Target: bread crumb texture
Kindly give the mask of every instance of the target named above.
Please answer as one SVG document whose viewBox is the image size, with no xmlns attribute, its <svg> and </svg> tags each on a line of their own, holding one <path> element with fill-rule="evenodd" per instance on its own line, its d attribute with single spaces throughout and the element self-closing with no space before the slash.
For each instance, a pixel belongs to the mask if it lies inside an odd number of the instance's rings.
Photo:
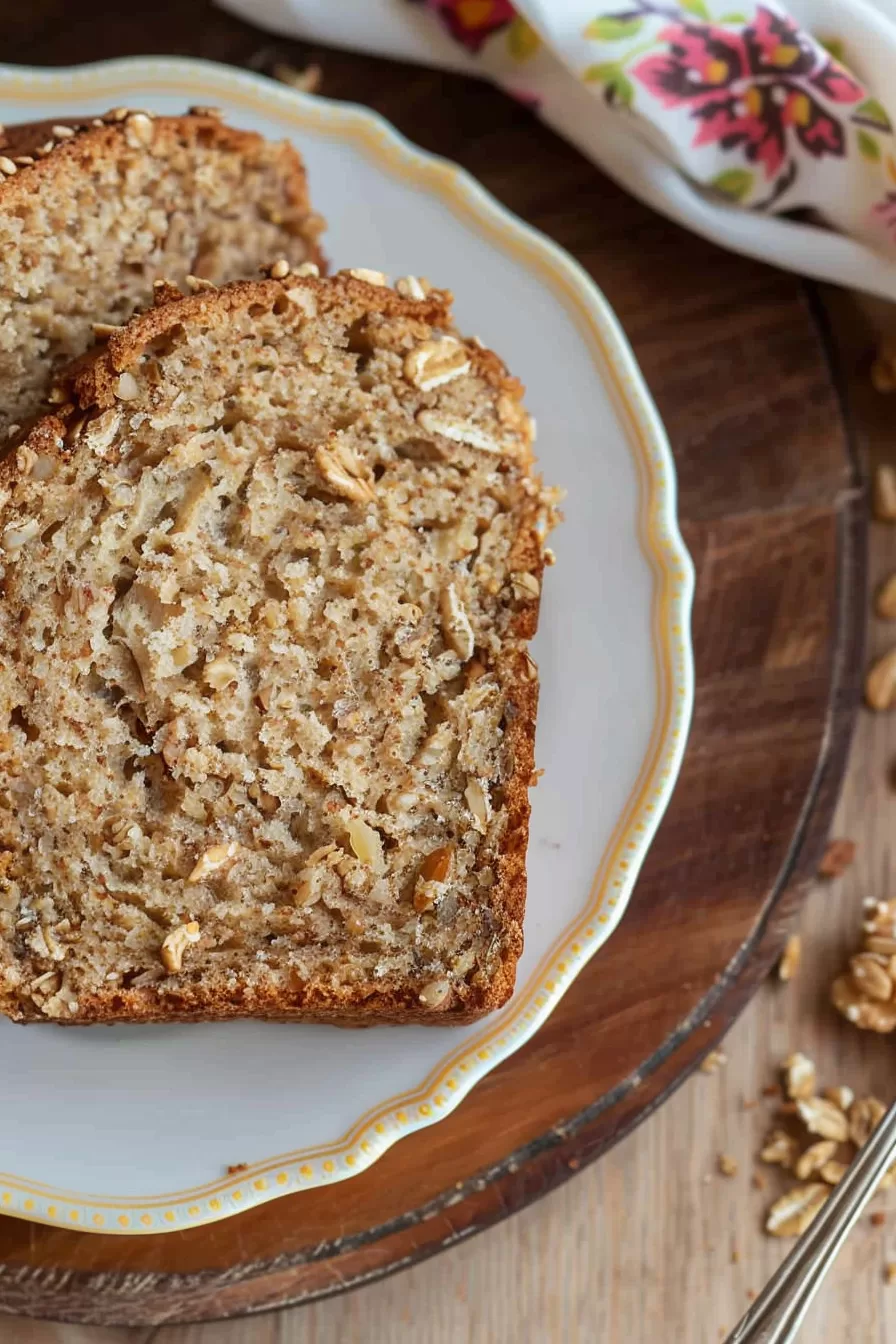
<svg viewBox="0 0 896 1344">
<path fill-rule="evenodd" d="M 399 290 L 345 272 L 327 280 L 278 268 L 276 278 L 181 295 L 169 289 L 61 380 L 58 411 L 42 418 L 0 466 L 0 1010 L 19 1020 L 91 1021 L 260 1016 L 343 1021 L 467 1021 L 508 999 L 521 947 L 537 674 L 525 648 L 536 628 L 545 538 L 556 517 L 556 496 L 532 473 L 532 423 L 500 359 L 452 330 L 448 295 L 417 283 Z"/>
<path fill-rule="evenodd" d="M 261 264 L 281 254 L 294 264 L 320 260 L 316 241 L 323 222 L 309 210 L 303 165 L 292 146 L 226 127 L 210 109 L 176 117 L 156 117 L 117 108 L 104 119 L 66 124 L 46 123 L 7 128 L 0 147 L 13 172 L 0 178 L 0 442 L 11 425 L 21 424 L 41 407 L 54 372 L 94 343 L 94 324 L 118 326 L 152 298 L 153 281 L 165 277 L 181 284 L 189 273 L 216 282 L 256 274 Z"/>
</svg>

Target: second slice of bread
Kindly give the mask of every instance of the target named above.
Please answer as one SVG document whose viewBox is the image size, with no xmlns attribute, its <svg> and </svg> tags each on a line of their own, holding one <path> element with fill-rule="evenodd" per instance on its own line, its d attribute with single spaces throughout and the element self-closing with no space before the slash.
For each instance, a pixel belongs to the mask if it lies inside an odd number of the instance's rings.
<svg viewBox="0 0 896 1344">
<path fill-rule="evenodd" d="M 94 323 L 119 324 L 151 300 L 154 279 L 168 277 L 181 284 L 189 273 L 216 282 L 256 275 L 261 265 L 280 254 L 293 264 L 320 260 L 316 241 L 323 222 L 310 211 L 303 164 L 291 144 L 266 142 L 260 135 L 227 127 L 211 109 L 197 109 L 181 117 L 159 117 L 122 108 L 96 119 L 8 127 L 0 136 L 0 445 L 8 425 L 24 422 L 43 404 L 55 370 L 94 343 Z"/>
<path fill-rule="evenodd" d="M 41 421 L 2 466 L 0 536 L 0 1010 L 17 1019 L 74 1022 L 263 1016 L 355 1022 L 469 1021 L 507 1000 L 521 947 L 537 674 L 526 648 L 538 619 L 544 537 L 554 518 L 554 497 L 533 473 L 532 423 L 500 359 L 453 331 L 448 296 L 408 277 L 395 292 L 375 273 L 356 271 L 325 280 L 308 275 L 237 284 L 185 298 L 169 288 L 61 385 L 68 403 Z"/>
</svg>

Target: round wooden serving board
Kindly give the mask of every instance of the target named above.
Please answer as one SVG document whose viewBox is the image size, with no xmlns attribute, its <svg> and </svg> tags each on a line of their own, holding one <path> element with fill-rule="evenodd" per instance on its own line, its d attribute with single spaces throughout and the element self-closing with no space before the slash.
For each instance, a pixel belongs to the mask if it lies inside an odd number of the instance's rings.
<svg viewBox="0 0 896 1344">
<path fill-rule="evenodd" d="M 270 39 L 204 5 L 167 0 L 146 13 L 83 0 L 72 26 L 64 0 L 36 0 L 6 36 L 5 61 L 64 63 L 163 49 L 268 68 L 274 60 L 322 64 L 326 94 L 371 104 L 419 144 L 464 164 L 503 202 L 576 255 L 605 292 L 628 333 L 668 430 L 678 466 L 682 528 L 698 572 L 693 627 L 698 685 L 693 728 L 680 781 L 621 927 L 587 967 L 537 1037 L 494 1072 L 444 1122 L 402 1140 L 369 1171 L 342 1184 L 291 1196 L 197 1231 L 131 1238 L 90 1235 L 0 1218 L 0 1312 L 104 1324 L 146 1324 L 238 1315 L 339 1291 L 421 1259 L 521 1208 L 606 1150 L 665 1098 L 731 1023 L 771 964 L 804 883 L 817 864 L 843 769 L 858 692 L 863 627 L 865 534 L 861 483 L 831 375 L 820 307 L 794 278 L 727 254 L 660 219 L 629 198 L 523 109 L 484 84 Z"/>
</svg>

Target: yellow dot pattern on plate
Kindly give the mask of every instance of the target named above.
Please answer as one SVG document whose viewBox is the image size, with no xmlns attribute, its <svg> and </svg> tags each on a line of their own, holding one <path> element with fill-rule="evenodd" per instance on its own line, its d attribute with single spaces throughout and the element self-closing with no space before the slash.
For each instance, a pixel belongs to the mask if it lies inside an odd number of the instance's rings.
<svg viewBox="0 0 896 1344">
<path fill-rule="evenodd" d="M 188 1208 L 188 1212 L 189 1216 L 194 1217 L 198 1217 L 201 1211 L 199 1206 L 193 1205 Z"/>
<path fill-rule="evenodd" d="M 26 1199 L 23 1203 L 23 1210 L 30 1213 L 34 1208 L 34 1201 L 31 1199 Z"/>
<path fill-rule="evenodd" d="M 330 1160 L 323 1161 L 322 1167 L 323 1171 L 328 1174 L 332 1174 L 335 1169 L 334 1163 Z"/>
<path fill-rule="evenodd" d="M 432 1109 L 430 1105 L 424 1103 L 419 1106 L 419 1114 L 424 1117 L 429 1117 L 432 1113 Z"/>
<path fill-rule="evenodd" d="M 254 1189 L 258 1191 L 263 1191 L 268 1188 L 267 1181 L 263 1178 L 258 1178 L 253 1183 Z"/>
<path fill-rule="evenodd" d="M 399 1123 L 403 1125 L 408 1124 L 408 1118 L 406 1112 L 402 1111 L 398 1111 L 396 1114 L 396 1118 Z"/>
<path fill-rule="evenodd" d="M 46 1213 L 49 1217 L 54 1218 L 57 1216 L 57 1209 L 55 1205 L 51 1205 L 47 1207 Z"/>
<path fill-rule="evenodd" d="M 209 1209 L 215 1212 L 220 1211 L 221 1207 L 220 1199 L 215 1198 L 209 1200 Z"/>
<path fill-rule="evenodd" d="M 103 1226 L 105 1221 L 104 1216 L 100 1213 L 95 1213 L 93 1216 L 93 1221 L 96 1226 Z"/>
<path fill-rule="evenodd" d="M 74 1209 L 70 1211 L 69 1216 L 70 1221 L 75 1222 L 75 1223 L 79 1221 L 79 1211 Z"/>
<path fill-rule="evenodd" d="M 355 1167 L 357 1159 L 354 1154 L 348 1154 L 345 1159 L 346 1165 L 351 1168 Z"/>
<path fill-rule="evenodd" d="M 282 1186 L 287 1184 L 289 1180 L 289 1176 L 287 1172 L 282 1172 L 277 1174 L 276 1179 L 277 1184 Z"/>
<path fill-rule="evenodd" d="M 176 1221 L 176 1214 L 172 1211 L 165 1211 L 164 1218 L 166 1222 L 173 1223 Z M 150 1218 L 146 1216 L 147 1223 L 151 1222 Z"/>
<path fill-rule="evenodd" d="M 126 1215 L 123 1214 L 118 1217 L 118 1224 L 123 1228 L 127 1228 L 130 1224 L 130 1218 Z"/>
<path fill-rule="evenodd" d="M 235 1201 L 240 1201 L 243 1197 L 243 1193 L 241 1189 L 236 1189 L 232 1191 L 232 1199 Z"/>
<path fill-rule="evenodd" d="M 6 1206 L 10 1205 L 12 1201 L 12 1195 L 8 1192 L 4 1192 L 2 1196 L 2 1204 Z"/>
<path fill-rule="evenodd" d="M 143 1214 L 140 1218 L 141 1224 L 148 1227 L 152 1225 L 152 1217 L 148 1214 Z M 173 1216 L 166 1213 L 165 1218 L 169 1221 L 173 1221 Z"/>
<path fill-rule="evenodd" d="M 300 1170 L 300 1174 L 307 1179 L 310 1179 L 313 1175 L 313 1170 L 310 1165 L 306 1165 L 308 1164 L 302 1166 Z"/>
</svg>

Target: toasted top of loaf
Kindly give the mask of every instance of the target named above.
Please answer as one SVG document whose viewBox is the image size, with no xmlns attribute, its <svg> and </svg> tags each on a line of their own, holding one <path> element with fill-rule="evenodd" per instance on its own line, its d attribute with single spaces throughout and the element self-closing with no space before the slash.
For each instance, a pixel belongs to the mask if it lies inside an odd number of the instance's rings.
<svg viewBox="0 0 896 1344">
<path fill-rule="evenodd" d="M 95 322 L 118 324 L 152 299 L 153 280 L 166 275 L 181 284 L 190 273 L 218 282 L 257 273 L 260 264 L 281 254 L 294 264 L 320 260 L 316 241 L 323 222 L 309 210 L 303 165 L 293 147 L 225 126 L 213 110 L 195 109 L 183 117 L 158 117 L 118 108 L 101 119 L 11 126 L 0 137 L 0 443 L 10 425 L 20 423 L 39 410 L 53 372 L 93 344 Z"/>
<path fill-rule="evenodd" d="M 511 992 L 521 935 L 537 677 L 525 648 L 536 627 L 545 537 L 555 498 L 532 473 L 532 422 L 499 358 L 453 332 L 448 295 L 407 278 L 395 293 L 373 272 L 344 272 L 327 281 L 305 273 L 182 296 L 170 287 L 61 381 L 59 413 L 42 418 L 0 467 L 0 1009 L 13 1017 L 71 1022 L 263 1015 L 349 1021 L 468 1020 L 501 1004 Z"/>
</svg>

